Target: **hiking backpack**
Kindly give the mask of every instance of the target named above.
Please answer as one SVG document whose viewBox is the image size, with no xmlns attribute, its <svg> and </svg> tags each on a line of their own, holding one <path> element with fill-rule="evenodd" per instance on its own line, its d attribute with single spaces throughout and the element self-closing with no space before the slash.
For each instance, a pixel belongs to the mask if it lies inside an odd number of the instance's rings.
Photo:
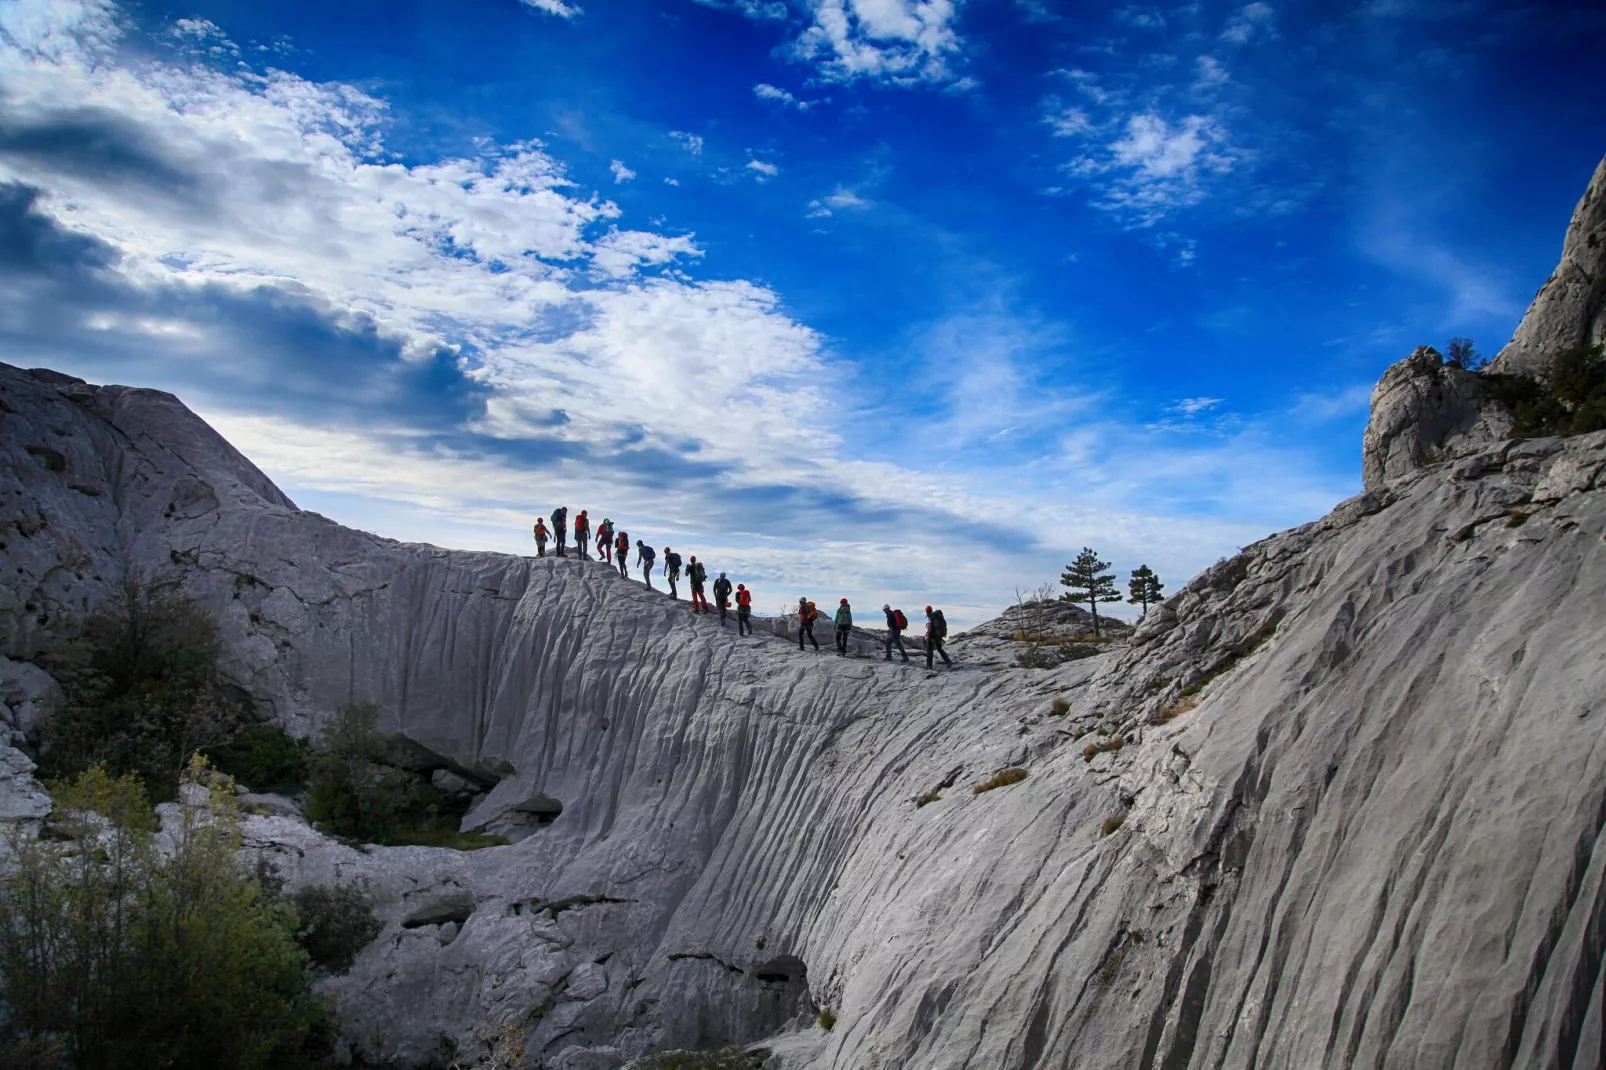
<svg viewBox="0 0 1606 1070">
<path fill-rule="evenodd" d="M 932 629 L 934 637 L 938 639 L 944 639 L 947 635 L 947 626 L 942 610 L 934 610 L 932 616 Z"/>
<path fill-rule="evenodd" d="M 893 621 L 896 628 L 900 631 L 908 629 L 908 621 L 905 615 L 901 609 L 895 609 L 893 612 Z"/>
</svg>

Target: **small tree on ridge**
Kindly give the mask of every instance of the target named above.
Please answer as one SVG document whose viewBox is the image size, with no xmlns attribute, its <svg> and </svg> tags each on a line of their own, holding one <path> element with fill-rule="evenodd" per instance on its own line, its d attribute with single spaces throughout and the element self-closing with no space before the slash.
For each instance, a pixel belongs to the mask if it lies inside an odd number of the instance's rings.
<svg viewBox="0 0 1606 1070">
<path fill-rule="evenodd" d="M 1109 563 L 1100 560 L 1094 549 L 1085 547 L 1062 575 L 1060 583 L 1069 589 L 1065 598 L 1075 603 L 1088 605 L 1092 614 L 1095 637 L 1100 635 L 1097 605 L 1101 602 L 1121 602 L 1121 596 L 1116 586 L 1114 574 L 1104 571 L 1110 568 Z"/>
<path fill-rule="evenodd" d="M 1163 600 L 1163 585 L 1156 573 L 1145 564 L 1132 571 L 1129 583 L 1129 603 L 1141 605 L 1142 611 L 1145 615 L 1150 605 L 1158 603 Z"/>
</svg>

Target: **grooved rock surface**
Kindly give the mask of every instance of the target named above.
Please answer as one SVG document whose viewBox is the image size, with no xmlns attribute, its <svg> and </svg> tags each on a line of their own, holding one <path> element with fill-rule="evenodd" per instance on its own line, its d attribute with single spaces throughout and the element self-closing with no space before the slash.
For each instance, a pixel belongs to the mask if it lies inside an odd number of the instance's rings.
<svg viewBox="0 0 1606 1070">
<path fill-rule="evenodd" d="M 1315 523 L 1266 539 L 1197 577 L 1106 653 L 1035 672 L 966 656 L 1000 641 L 985 630 L 950 641 L 956 672 L 804 653 L 773 635 L 744 639 L 597 564 L 448 551 L 378 539 L 299 510 L 171 397 L 0 369 L 1 655 L 28 661 L 106 591 L 125 556 L 203 598 L 222 619 L 230 678 L 283 724 L 305 730 L 347 699 L 373 700 L 426 764 L 494 785 L 470 820 L 487 820 L 544 796 L 563 811 L 515 845 L 465 854 L 430 848 L 350 848 L 285 815 L 249 818 L 249 851 L 271 857 L 291 883 L 368 880 L 386 927 L 347 976 L 328 980 L 346 1042 L 366 1058 L 422 1068 L 471 1058 L 501 1022 L 523 1025 L 531 1067 L 613 1068 L 649 1051 L 773 1040 L 778 1066 L 822 1070 L 1094 1067 L 1171 1070 L 1599 1068 L 1606 940 L 1606 658 L 1606 434 L 1470 446 L 1456 462 L 1402 471 Z M 1024 781 L 976 795 L 972 786 L 1005 767 L 1029 770 Z M 829 1034 L 812 1023 L 820 1007 L 837 1016 Z"/>
<path fill-rule="evenodd" d="M 1499 353 L 1491 364 L 1492 371 L 1543 376 L 1548 373 L 1549 361 L 1557 353 L 1580 342 L 1606 342 L 1606 158 L 1602 159 L 1574 212 L 1564 242 L 1560 263 L 1535 297 L 1510 342 Z"/>
<path fill-rule="evenodd" d="M 1373 491 L 1432 459 L 1506 438 L 1514 425 L 1512 415 L 1503 404 L 1485 399 L 1477 375 L 1446 363 L 1433 347 L 1420 347 L 1407 358 L 1390 367 L 1373 390 L 1369 423 L 1363 439 L 1363 486 Z"/>
</svg>

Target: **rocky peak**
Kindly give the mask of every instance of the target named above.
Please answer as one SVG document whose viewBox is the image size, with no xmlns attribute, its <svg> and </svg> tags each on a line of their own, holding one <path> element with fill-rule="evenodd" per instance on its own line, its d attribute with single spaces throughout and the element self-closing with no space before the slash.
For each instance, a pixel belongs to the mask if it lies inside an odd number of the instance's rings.
<svg viewBox="0 0 1606 1070">
<path fill-rule="evenodd" d="M 1445 362 L 1436 349 L 1424 345 L 1388 369 L 1374 389 L 1371 401 L 1371 416 L 1363 441 L 1363 483 L 1367 490 L 1376 490 L 1433 459 L 1508 437 L 1512 427 L 1512 416 L 1505 406 L 1486 397 L 1479 387 L 1477 375 Z"/>
<path fill-rule="evenodd" d="M 1555 353 L 1582 342 L 1606 342 L 1606 158 L 1602 159 L 1575 210 L 1564 241 L 1560 263 L 1539 291 L 1512 338 L 1490 365 L 1495 372 L 1544 376 Z"/>
</svg>

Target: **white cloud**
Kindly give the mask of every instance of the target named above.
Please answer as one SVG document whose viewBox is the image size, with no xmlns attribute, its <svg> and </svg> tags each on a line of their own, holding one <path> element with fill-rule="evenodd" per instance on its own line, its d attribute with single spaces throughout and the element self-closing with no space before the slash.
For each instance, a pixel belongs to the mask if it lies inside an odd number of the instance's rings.
<svg viewBox="0 0 1606 1070">
<path fill-rule="evenodd" d="M 1193 169 L 1212 137 L 1210 121 L 1202 116 L 1189 116 L 1173 129 L 1160 116 L 1150 113 L 1131 117 L 1128 123 L 1125 136 L 1110 146 L 1118 164 L 1136 169 L 1152 178 L 1172 178 Z"/>
<path fill-rule="evenodd" d="M 1223 404 L 1224 399 L 1206 397 L 1180 398 L 1170 407 L 1170 411 L 1190 416 L 1199 414 Z"/>
<path fill-rule="evenodd" d="M 179 18 L 170 29 L 169 36 L 188 46 L 197 52 L 217 58 L 237 58 L 242 54 L 238 47 L 217 24 L 205 19 Z"/>
<path fill-rule="evenodd" d="M 1080 108 L 1068 107 L 1044 117 L 1055 137 L 1067 137 L 1078 136 L 1092 132 L 1094 126 L 1087 113 Z"/>
<path fill-rule="evenodd" d="M 756 159 L 751 159 L 745 164 L 746 168 L 758 174 L 761 180 L 776 176 L 780 173 L 780 168 L 773 163 Z"/>
<path fill-rule="evenodd" d="M 781 0 L 694 0 L 704 6 L 734 11 L 753 19 L 777 21 L 787 19 L 789 12 L 786 4 Z"/>
<path fill-rule="evenodd" d="M 786 90 L 766 83 L 759 83 L 754 86 L 754 93 L 761 99 L 773 101 L 804 112 L 815 105 L 815 101 L 802 100 Z"/>
<path fill-rule="evenodd" d="M 563 18 L 572 18 L 580 14 L 582 10 L 578 5 L 567 3 L 563 0 L 520 0 L 526 5 L 538 11 Z"/>
<path fill-rule="evenodd" d="M 663 180 L 665 184 L 672 186 L 680 186 L 679 180 L 672 177 L 665 177 Z"/>
<path fill-rule="evenodd" d="M 610 170 L 614 177 L 615 183 L 618 184 L 630 181 L 637 177 L 637 173 L 625 165 L 622 161 L 615 159 L 610 163 Z"/>
<path fill-rule="evenodd" d="M 701 136 L 682 131 L 671 131 L 669 136 L 679 142 L 685 150 L 693 155 L 702 155 L 705 142 Z"/>
<path fill-rule="evenodd" d="M 853 190 L 840 186 L 832 193 L 810 202 L 807 218 L 820 218 L 832 216 L 834 210 L 861 210 L 871 207 L 873 202 L 861 196 Z"/>
<path fill-rule="evenodd" d="M 1224 84 L 1230 80 L 1230 76 L 1223 64 L 1214 57 L 1206 55 L 1198 57 L 1196 63 L 1198 74 L 1195 84 L 1195 89 L 1208 90 Z"/>
<path fill-rule="evenodd" d="M 881 80 L 897 84 L 954 82 L 956 76 L 950 63 L 961 51 L 961 42 L 954 28 L 958 12 L 957 0 L 813 0 L 812 23 L 793 45 L 795 54 L 818 64 L 822 76 L 835 81 Z"/>
<path fill-rule="evenodd" d="M 1220 36 L 1224 40 L 1239 44 L 1245 43 L 1257 36 L 1275 36 L 1275 29 L 1273 25 L 1275 14 L 1274 8 L 1263 0 L 1255 0 L 1238 10 L 1230 20 Z"/>
</svg>

